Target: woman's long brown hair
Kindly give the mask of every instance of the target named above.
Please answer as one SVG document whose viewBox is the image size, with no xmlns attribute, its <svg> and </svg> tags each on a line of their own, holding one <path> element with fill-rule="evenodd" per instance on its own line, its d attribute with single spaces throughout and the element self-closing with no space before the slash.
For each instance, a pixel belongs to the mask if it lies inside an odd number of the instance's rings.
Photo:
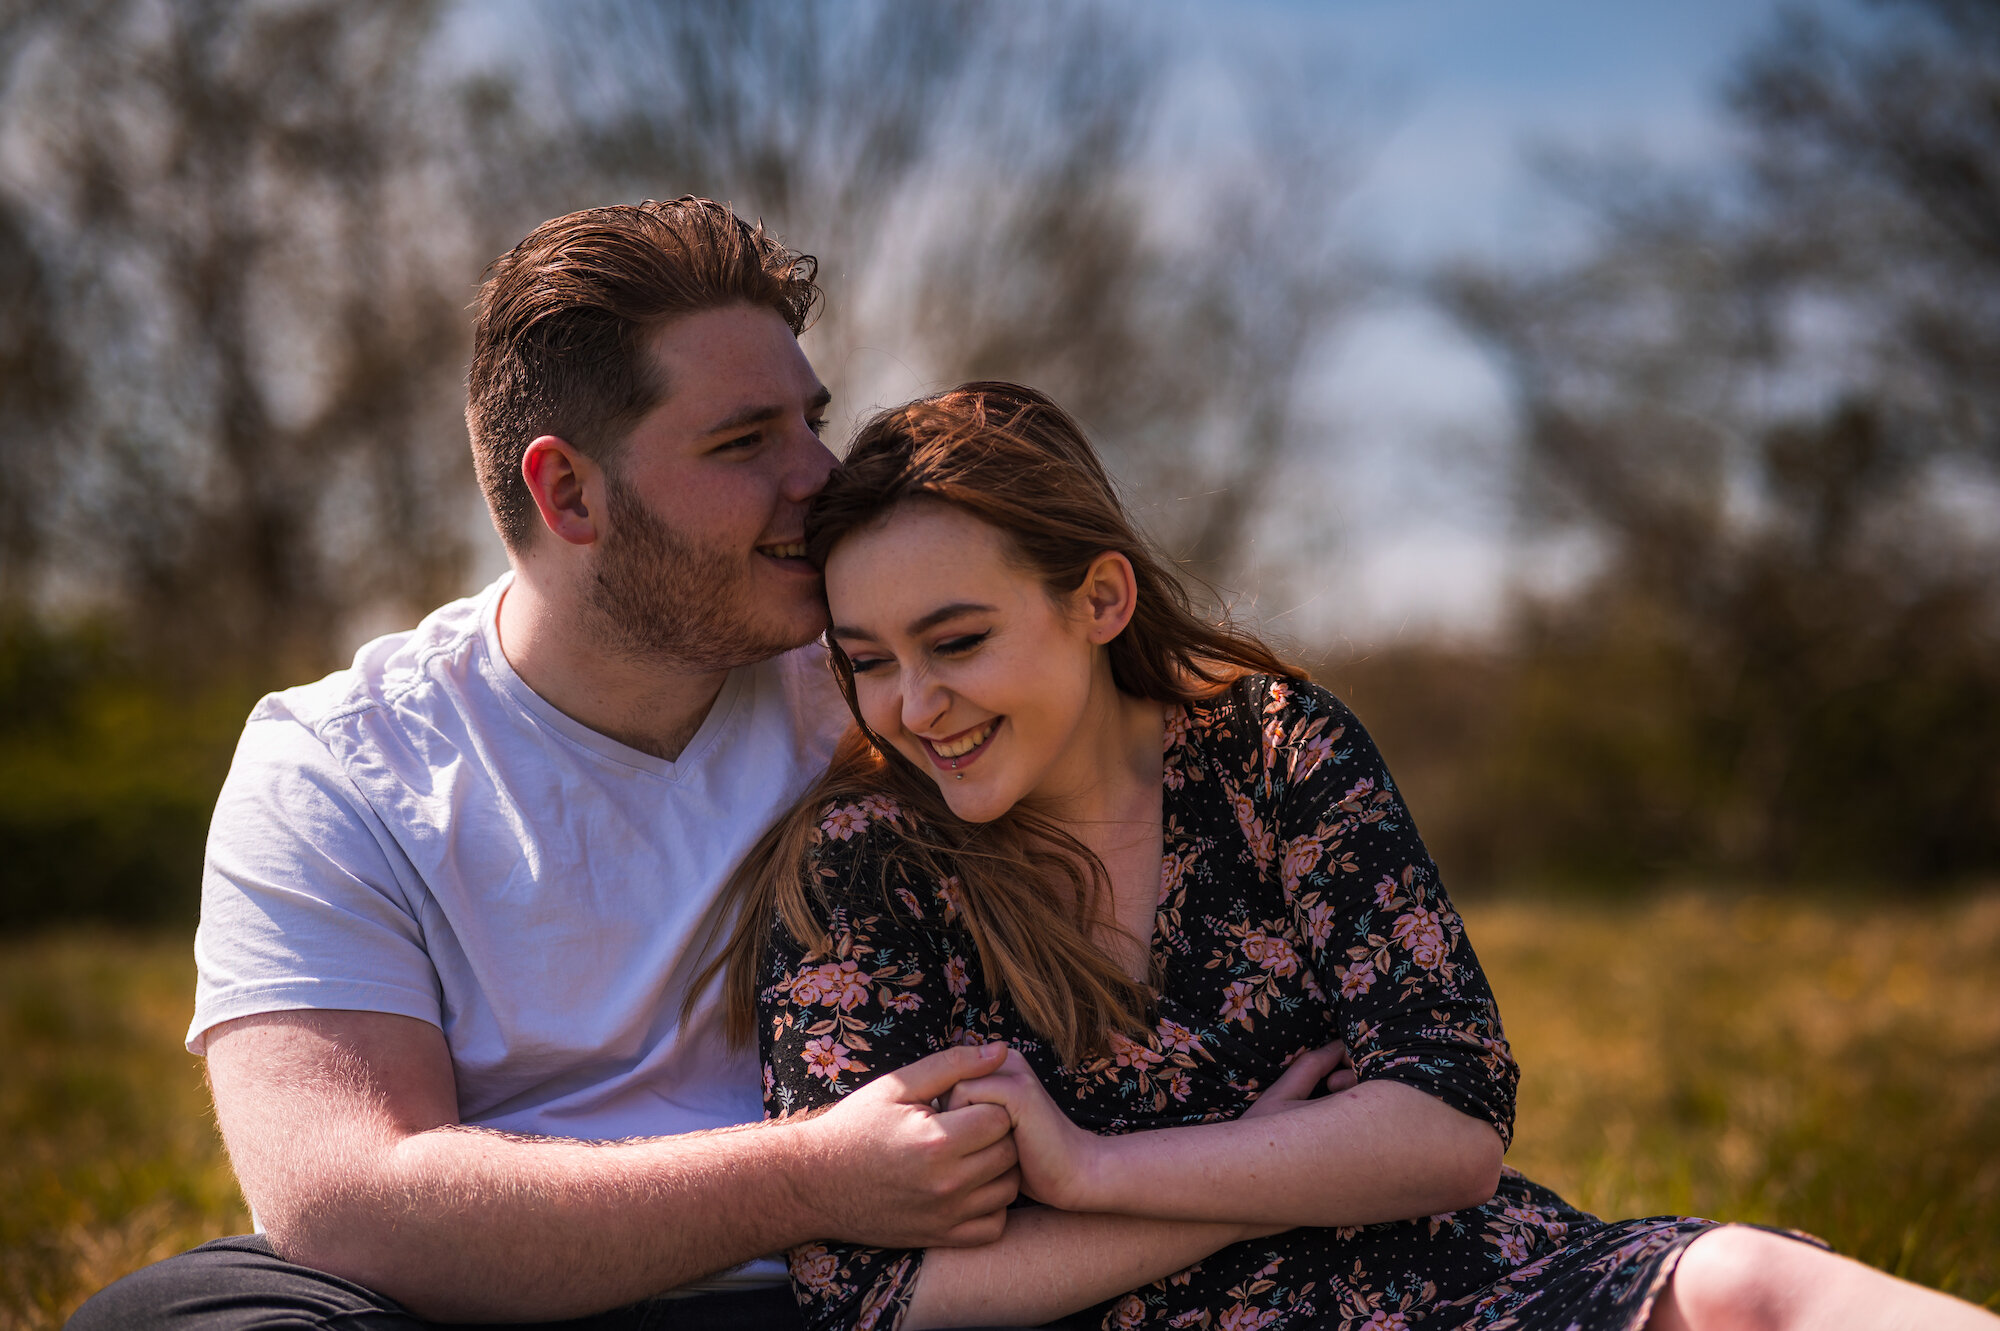
<svg viewBox="0 0 2000 1331">
<path fill-rule="evenodd" d="M 883 908 L 893 911 L 887 874 L 899 862 L 919 877 L 957 880 L 954 900 L 977 949 L 989 993 L 1006 996 L 1069 1065 L 1103 1050 L 1112 1030 L 1143 1037 L 1150 1018 L 1151 989 L 1129 977 L 1091 935 L 1108 924 L 1109 881 L 1098 858 L 1055 820 L 1019 805 L 989 823 L 969 823 L 953 815 L 934 781 L 861 723 L 851 662 L 835 642 L 828 658 L 857 724 L 839 743 L 826 774 L 758 842 L 729 885 L 741 907 L 729 942 L 690 992 L 699 995 L 717 969 L 727 967 L 725 1029 L 733 1043 L 749 1043 L 755 1036 L 758 971 L 774 917 L 804 946 L 819 950 L 831 942 L 808 903 L 818 889 L 804 867 L 827 806 L 886 794 L 904 810 L 902 840 L 884 865 Z M 1144 540 L 1125 513 L 1107 473 L 1075 420 L 1040 392 L 1005 382 L 976 382 L 884 412 L 865 425 L 806 517 L 807 555 L 819 567 L 844 536 L 883 518 L 900 503 L 919 498 L 960 508 L 1005 533 L 1012 556 L 1057 598 L 1072 594 L 1097 556 L 1115 550 L 1131 560 L 1137 587 L 1137 610 L 1107 651 L 1117 689 L 1138 698 L 1184 703 L 1212 695 L 1246 673 L 1303 676 L 1243 629 L 1202 621 L 1181 578 Z"/>
</svg>

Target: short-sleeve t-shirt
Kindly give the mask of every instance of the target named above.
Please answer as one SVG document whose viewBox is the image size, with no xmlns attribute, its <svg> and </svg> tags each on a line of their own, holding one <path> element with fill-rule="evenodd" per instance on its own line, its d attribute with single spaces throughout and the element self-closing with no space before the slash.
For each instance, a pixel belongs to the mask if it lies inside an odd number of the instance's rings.
<svg viewBox="0 0 2000 1331">
<path fill-rule="evenodd" d="M 347 670 L 261 700 L 249 719 L 214 814 L 204 875 L 197 1001 L 187 1047 L 199 1055 L 214 1024 L 251 1014 L 290 1009 L 346 1009 L 399 1014 L 438 1025 L 450 1046 L 462 1122 L 515 1132 L 600 1140 L 671 1134 L 759 1120 L 764 1116 L 755 1050 L 730 1050 L 720 1036 L 720 985 L 712 985 L 682 1022 L 682 999 L 730 920 L 720 889 L 752 844 L 822 769 L 848 716 L 814 646 L 732 672 L 696 735 L 672 763 L 634 750 L 567 718 L 526 686 L 501 653 L 495 614 L 511 578 L 503 577 L 477 596 L 442 607 L 413 630 L 367 643 Z"/>
</svg>

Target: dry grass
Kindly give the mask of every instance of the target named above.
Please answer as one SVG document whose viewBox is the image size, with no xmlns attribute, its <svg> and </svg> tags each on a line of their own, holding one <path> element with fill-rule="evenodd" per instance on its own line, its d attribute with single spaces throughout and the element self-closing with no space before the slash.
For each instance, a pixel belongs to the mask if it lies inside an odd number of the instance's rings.
<svg viewBox="0 0 2000 1331">
<path fill-rule="evenodd" d="M 1631 908 L 1597 903 L 1478 902 L 1466 911 L 1525 1069 L 1515 1165 L 1601 1215 L 1688 1213 L 1803 1227 L 1877 1266 L 2000 1307 L 2000 892 L 1922 905 L 1817 904 L 1690 891 Z M 88 1292 L 134 1266 L 248 1224 L 208 1118 L 197 1062 L 179 1050 L 192 996 L 187 940 L 70 933 L 0 944 L 0 948 L 0 1330 L 55 1327 Z"/>
</svg>

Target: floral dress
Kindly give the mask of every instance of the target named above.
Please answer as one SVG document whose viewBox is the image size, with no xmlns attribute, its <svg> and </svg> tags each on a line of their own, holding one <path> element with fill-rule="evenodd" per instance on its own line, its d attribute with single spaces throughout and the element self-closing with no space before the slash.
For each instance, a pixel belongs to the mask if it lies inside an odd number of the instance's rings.
<svg viewBox="0 0 2000 1331">
<path fill-rule="evenodd" d="M 1162 879 L 1151 949 L 1160 983 L 1156 1026 L 1143 1044 L 1114 1034 L 1108 1054 L 1066 1067 L 1005 999 L 991 995 L 954 905 L 955 880 L 917 879 L 887 855 L 908 815 L 884 796 L 826 809 L 809 860 L 831 946 L 809 952 L 776 925 L 759 981 L 766 1112 L 776 1116 L 834 1102 L 874 1077 L 956 1043 L 1004 1041 L 1019 1049 L 1071 1120 L 1098 1134 L 1232 1120 L 1301 1052 L 1344 1038 L 1359 1078 L 1403 1081 L 1511 1136 L 1517 1073 L 1487 981 L 1377 751 L 1351 713 L 1327 691 L 1300 682 L 1254 676 L 1171 715 L 1165 738 Z M 1672 1216 L 1605 1224 L 1509 1169 L 1489 1203 L 1453 1213 L 1352 1228 L 1303 1227 L 1226 1247 L 1187 1269 L 1064 1319 L 1063 1326 L 1250 1328 L 1640 1328 L 1681 1250 L 1711 1222 Z M 907 1306 L 924 1252 L 813 1242 L 789 1254 L 795 1291 L 812 1328 L 897 1327 Z"/>
</svg>

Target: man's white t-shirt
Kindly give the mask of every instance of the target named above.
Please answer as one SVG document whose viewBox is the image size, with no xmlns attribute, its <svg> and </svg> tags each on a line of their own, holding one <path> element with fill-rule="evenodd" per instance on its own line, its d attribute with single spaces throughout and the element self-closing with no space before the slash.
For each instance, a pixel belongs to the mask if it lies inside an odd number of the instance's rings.
<svg viewBox="0 0 2000 1331">
<path fill-rule="evenodd" d="M 762 1118 L 756 1051 L 725 1047 L 715 985 L 681 1021 L 682 999 L 731 920 L 720 889 L 756 840 L 822 770 L 848 715 L 814 646 L 732 672 L 697 734 L 673 763 L 638 752 L 570 720 L 525 686 L 500 651 L 495 615 L 509 577 L 475 597 L 441 607 L 414 629 L 363 646 L 349 670 L 263 699 L 251 715 L 217 805 L 210 834 L 196 951 L 200 977 L 188 1048 L 200 1055 L 211 1026 L 241 1016 L 287 1009 L 345 1009 L 400 1014 L 439 1026 L 451 1051 L 462 1122 L 509 1131 L 599 1140 L 683 1133 Z M 760 1262 L 743 1276 L 781 1279 L 783 1268 Z"/>
</svg>

